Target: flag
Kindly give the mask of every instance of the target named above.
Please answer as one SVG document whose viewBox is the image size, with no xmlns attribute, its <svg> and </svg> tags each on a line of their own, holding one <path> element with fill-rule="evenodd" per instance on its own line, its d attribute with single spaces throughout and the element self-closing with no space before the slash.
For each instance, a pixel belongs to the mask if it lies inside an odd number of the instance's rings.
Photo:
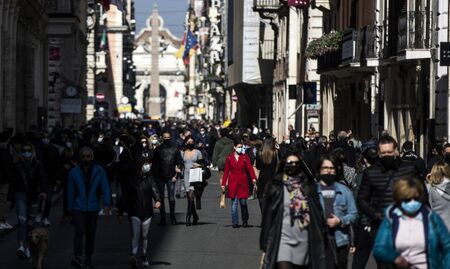
<svg viewBox="0 0 450 269">
<path fill-rule="evenodd" d="M 199 46 L 198 43 L 198 42 L 194 34 L 190 31 L 188 31 L 186 37 L 185 45 L 185 49 L 183 54 L 183 58 L 185 65 L 188 65 L 189 64 L 190 56 L 194 55 Z"/>
<path fill-rule="evenodd" d="M 182 39 L 180 48 L 176 53 L 176 55 L 175 55 L 177 59 L 179 59 L 183 57 L 185 50 L 186 32 L 185 32 Z"/>
<path fill-rule="evenodd" d="M 116 6 L 118 10 L 123 12 L 124 10 L 124 0 L 108 0 L 110 1 L 110 5 L 114 5 Z"/>
<path fill-rule="evenodd" d="M 99 50 L 104 50 L 106 48 L 107 42 L 107 38 L 106 29 L 104 29 L 102 33 L 102 34 L 99 47 L 101 49 Z"/>
</svg>

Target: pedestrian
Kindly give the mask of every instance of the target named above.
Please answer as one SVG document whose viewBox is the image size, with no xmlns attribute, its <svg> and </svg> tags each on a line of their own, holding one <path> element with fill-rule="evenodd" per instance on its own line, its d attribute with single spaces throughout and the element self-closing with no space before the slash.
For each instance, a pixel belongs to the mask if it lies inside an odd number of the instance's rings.
<svg viewBox="0 0 450 269">
<path fill-rule="evenodd" d="M 346 186 L 350 189 L 353 190 L 356 184 L 356 172 L 355 168 L 349 166 L 343 150 L 341 148 L 337 148 L 332 151 L 332 153 L 340 163 L 339 167 L 338 169 L 342 170 L 337 172 L 339 176 L 338 181 Z"/>
<path fill-rule="evenodd" d="M 98 216 L 101 208 L 100 201 L 102 197 L 103 205 L 103 211 L 105 215 L 110 215 L 110 205 L 111 197 L 109 183 L 106 173 L 102 167 L 94 163 L 94 151 L 89 147 L 82 147 L 79 152 L 80 164 L 71 170 L 69 174 L 67 196 L 68 194 L 68 210 L 72 213 L 75 225 L 74 242 L 74 257 L 70 264 L 77 268 L 93 268 L 92 261 L 92 256 L 94 252 L 95 238 Z M 84 242 L 84 248 L 85 260 L 82 259 L 83 251 L 83 240 Z"/>
<path fill-rule="evenodd" d="M 428 180 L 427 187 L 429 195 L 429 202 L 431 209 L 435 212 L 440 215 L 449 230 L 450 230 L 450 166 L 446 163 L 441 161 L 436 163 L 433 167 L 429 176 L 428 175 Z"/>
<path fill-rule="evenodd" d="M 36 212 L 33 212 L 33 206 L 45 200 L 48 192 L 48 185 L 43 165 L 37 160 L 34 146 L 30 143 L 26 142 L 21 145 L 21 156 L 19 162 L 14 165 L 12 173 L 12 191 L 14 198 L 18 223 L 18 247 L 16 254 L 20 260 L 21 259 L 30 258 L 30 252 L 27 245 L 28 226 L 34 222 L 33 218 Z"/>
<path fill-rule="evenodd" d="M 393 183 L 400 178 L 411 177 L 415 177 L 419 174 L 415 166 L 410 163 L 405 162 L 400 159 L 397 143 L 394 138 L 387 136 L 382 136 L 378 142 L 378 150 L 379 160 L 375 164 L 364 170 L 357 198 L 358 207 L 361 213 L 368 217 L 370 224 L 366 228 L 370 234 L 370 238 L 362 244 L 372 249 L 376 233 L 383 219 L 384 211 L 393 201 Z M 365 264 L 359 266 L 363 266 L 359 268 L 365 268 Z"/>
<path fill-rule="evenodd" d="M 156 179 L 161 197 L 160 216 L 160 220 L 159 225 L 163 226 L 166 225 L 166 216 L 164 196 L 166 187 L 167 189 L 170 213 L 170 219 L 172 226 L 177 224 L 175 213 L 175 183 L 177 180 L 177 174 L 181 172 L 180 168 L 182 163 L 180 153 L 177 147 L 171 143 L 171 133 L 165 130 L 162 135 L 163 143 L 154 150 L 152 169 L 152 173 Z"/>
<path fill-rule="evenodd" d="M 378 263 L 387 266 L 395 266 L 395 268 L 442 269 L 450 268 L 450 235 L 443 221 L 438 214 L 433 211 L 421 202 L 426 196 L 424 187 L 421 181 L 412 177 L 408 177 L 397 180 L 394 184 L 393 191 L 393 204 L 386 209 L 385 216 L 377 234 L 373 250 L 374 256 Z"/>
<path fill-rule="evenodd" d="M 63 191 L 64 196 L 63 201 L 63 215 L 60 222 L 63 224 L 67 223 L 72 217 L 71 213 L 68 209 L 68 200 L 67 191 L 69 174 L 72 169 L 77 165 L 77 159 L 73 145 L 71 141 L 66 141 L 66 146 L 63 150 L 60 157 L 63 168 L 61 177 L 62 181 L 61 183 Z"/>
<path fill-rule="evenodd" d="M 118 207 L 119 211 L 118 215 L 119 221 L 121 224 L 124 211 L 127 213 L 131 231 L 131 256 L 129 260 L 130 265 L 135 268 L 141 267 L 148 267 L 149 263 L 147 255 L 148 245 L 148 235 L 150 230 L 151 222 L 153 215 L 153 199 L 155 202 L 155 207 L 159 208 L 161 204 L 160 201 L 160 196 L 156 182 L 150 172 L 151 168 L 151 164 L 145 161 L 128 179 L 122 183 L 122 199 Z"/>
<path fill-rule="evenodd" d="M 186 225 L 187 226 L 191 226 L 191 215 L 193 219 L 192 225 L 197 225 L 199 218 L 196 210 L 195 203 L 194 186 L 190 182 L 189 178 L 190 170 L 201 166 L 196 162 L 204 158 L 203 157 L 201 151 L 195 148 L 195 142 L 192 136 L 187 136 L 185 139 L 185 150 L 181 153 L 182 157 L 184 174 L 184 186 L 187 193 L 186 197 L 187 197 Z"/>
<path fill-rule="evenodd" d="M 303 171 L 300 158 L 296 153 L 289 152 L 282 160 L 279 166 L 277 175 L 272 180 L 268 182 L 265 190 L 262 226 L 260 238 L 260 249 L 264 252 L 261 269 L 286 269 L 299 268 L 304 269 L 309 268 L 314 269 L 327 268 L 327 259 L 335 260 L 327 255 L 326 246 L 329 246 L 326 229 L 326 224 L 323 211 L 318 193 L 317 185 Z"/>
<path fill-rule="evenodd" d="M 224 170 L 227 157 L 233 152 L 233 140 L 229 138 L 230 134 L 229 133 L 229 129 L 225 128 L 220 130 L 220 138 L 216 143 L 214 147 L 212 161 L 213 166 L 218 168 L 219 172 L 219 178 L 222 178 L 223 172 Z"/>
<path fill-rule="evenodd" d="M 273 179 L 275 175 L 278 164 L 278 151 L 275 147 L 275 140 L 272 138 L 265 139 L 261 148 L 257 153 L 256 156 L 255 166 L 258 171 L 257 192 L 257 196 L 261 212 L 263 211 L 264 191 L 267 183 Z"/>
<path fill-rule="evenodd" d="M 6 215 L 7 210 L 8 206 L 8 196 L 9 188 L 11 181 L 11 174 L 13 162 L 13 158 L 11 152 L 9 141 L 12 133 L 12 129 L 0 133 L 0 231 L 5 230 L 9 230 L 13 228 L 13 226 L 7 222 Z"/>
<path fill-rule="evenodd" d="M 426 171 L 426 167 L 425 162 L 413 149 L 413 144 L 411 141 L 407 141 L 403 143 L 402 148 L 402 153 L 401 157 L 404 161 L 409 162 L 410 162 L 414 165 L 415 165 L 420 174 L 420 177 L 425 177 Z"/>
<path fill-rule="evenodd" d="M 42 164 L 44 168 L 48 181 L 48 188 L 47 199 L 42 217 L 43 217 L 42 222 L 45 226 L 50 226 L 49 218 L 52 205 L 52 200 L 54 189 L 57 185 L 59 187 L 61 183 L 61 172 L 62 166 L 60 160 L 60 155 L 58 149 L 51 143 L 50 134 L 47 132 L 43 132 L 41 135 L 41 140 L 36 153 L 37 158 Z"/>
<path fill-rule="evenodd" d="M 318 190 L 322 207 L 324 211 L 328 228 L 328 233 L 329 241 L 335 243 L 334 248 L 328 248 L 335 251 L 337 259 L 336 269 L 347 269 L 349 249 L 354 246 L 352 237 L 350 231 L 357 218 L 357 210 L 355 201 L 351 190 L 345 185 L 339 182 L 339 177 L 338 173 L 340 164 L 336 156 L 332 155 L 323 155 L 318 163 L 319 179 Z M 332 268 L 333 264 L 328 267 Z M 330 252 L 330 256 L 334 254 Z"/>
<path fill-rule="evenodd" d="M 234 140 L 234 151 L 226 158 L 225 167 L 221 183 L 221 187 L 223 192 L 228 189 L 228 196 L 232 201 L 231 211 L 232 217 L 232 228 L 239 228 L 238 211 L 238 203 L 241 205 L 242 227 L 247 228 L 249 216 L 247 204 L 247 200 L 249 196 L 249 188 L 247 180 L 248 174 L 252 180 L 253 184 L 256 184 L 256 178 L 254 170 L 249 158 L 245 153 L 242 141 L 238 140 Z"/>
</svg>

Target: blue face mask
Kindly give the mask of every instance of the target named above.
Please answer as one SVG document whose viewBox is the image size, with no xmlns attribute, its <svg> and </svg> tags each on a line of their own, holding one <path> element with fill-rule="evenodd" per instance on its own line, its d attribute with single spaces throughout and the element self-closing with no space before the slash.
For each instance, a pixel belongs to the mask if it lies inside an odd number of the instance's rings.
<svg viewBox="0 0 450 269">
<path fill-rule="evenodd" d="M 30 159 L 32 156 L 32 152 L 23 152 L 22 155 L 22 157 L 26 159 Z"/>
<path fill-rule="evenodd" d="M 409 214 L 414 214 L 418 212 L 422 206 L 422 204 L 420 201 L 412 200 L 408 202 L 403 201 L 401 205 L 401 207 L 404 211 L 405 212 Z"/>
<path fill-rule="evenodd" d="M 50 139 L 46 138 L 43 138 L 42 141 L 43 144 L 48 145 L 50 143 Z"/>
<path fill-rule="evenodd" d="M 236 151 L 237 154 L 243 154 L 245 152 L 243 148 L 237 148 Z"/>
</svg>

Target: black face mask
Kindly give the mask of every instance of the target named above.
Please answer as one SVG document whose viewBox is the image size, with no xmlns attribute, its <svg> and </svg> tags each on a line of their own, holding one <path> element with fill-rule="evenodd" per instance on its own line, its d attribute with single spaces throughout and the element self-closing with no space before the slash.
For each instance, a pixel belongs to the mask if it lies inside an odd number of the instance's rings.
<svg viewBox="0 0 450 269">
<path fill-rule="evenodd" d="M 444 153 L 444 159 L 447 164 L 450 165 L 450 153 L 446 153 L 445 155 Z"/>
<path fill-rule="evenodd" d="M 83 160 L 79 162 L 85 167 L 90 167 L 92 165 L 93 161 L 91 160 Z"/>
<path fill-rule="evenodd" d="M 164 145 L 169 146 L 171 144 L 171 140 L 169 139 L 164 139 L 163 142 Z"/>
<path fill-rule="evenodd" d="M 395 167 L 396 163 L 396 156 L 384 156 L 380 158 L 380 160 L 383 166 L 387 169 L 391 169 Z"/>
<path fill-rule="evenodd" d="M 195 145 L 193 144 L 186 144 L 186 149 L 191 150 L 193 150 L 195 147 Z"/>
<path fill-rule="evenodd" d="M 291 176 L 295 176 L 300 174 L 301 172 L 301 167 L 297 165 L 286 165 L 284 169 L 284 173 L 285 171 L 286 175 Z"/>
<path fill-rule="evenodd" d="M 336 175 L 328 174 L 323 174 L 325 175 L 320 175 L 321 180 L 327 185 L 328 185 L 328 186 L 333 184 L 336 180 Z"/>
</svg>

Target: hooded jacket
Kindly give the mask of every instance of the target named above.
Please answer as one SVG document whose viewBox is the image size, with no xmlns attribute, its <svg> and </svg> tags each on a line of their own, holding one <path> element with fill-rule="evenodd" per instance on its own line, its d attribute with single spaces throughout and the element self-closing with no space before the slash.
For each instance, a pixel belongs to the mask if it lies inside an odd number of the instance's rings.
<svg viewBox="0 0 450 269">
<path fill-rule="evenodd" d="M 228 155 L 232 153 L 234 145 L 233 140 L 227 137 L 223 137 L 217 141 L 214 148 L 212 160 L 213 165 L 217 167 L 221 170 L 224 170 L 226 161 Z"/>
<path fill-rule="evenodd" d="M 444 178 L 443 182 L 437 185 L 427 184 L 427 188 L 429 193 L 429 202 L 431 207 L 433 211 L 440 215 L 449 230 L 450 230 L 450 179 Z"/>
</svg>

